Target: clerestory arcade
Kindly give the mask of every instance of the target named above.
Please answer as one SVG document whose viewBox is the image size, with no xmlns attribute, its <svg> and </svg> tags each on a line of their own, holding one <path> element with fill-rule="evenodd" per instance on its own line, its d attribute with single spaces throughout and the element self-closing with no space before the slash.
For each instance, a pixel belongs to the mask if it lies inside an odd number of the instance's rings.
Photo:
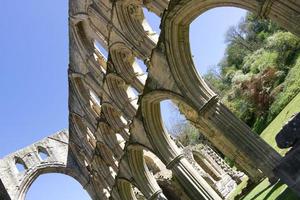
<svg viewBox="0 0 300 200">
<path fill-rule="evenodd" d="M 279 154 L 232 113 L 219 99 L 217 95 L 196 72 L 190 50 L 189 37 L 189 26 L 195 18 L 210 9 L 223 6 L 230 6 L 242 8 L 257 14 L 260 18 L 269 18 L 300 37 L 300 2 L 292 0 L 136 0 L 69 0 L 69 24 L 70 58 L 68 74 L 69 78 L 69 130 L 60 132 L 0 160 L 0 200 L 24 200 L 26 192 L 34 180 L 41 174 L 55 172 L 67 174 L 76 179 L 88 192 L 93 200 L 113 199 L 120 200 L 145 199 L 202 199 L 211 200 L 226 199 L 243 177 L 248 176 L 251 181 L 257 182 L 266 177 L 272 180 L 277 180 L 274 170 L 280 163 L 282 158 Z M 184 147 L 173 140 L 162 122 L 160 104 L 163 100 L 170 100 L 175 104 L 180 106 L 180 110 L 193 125 L 198 128 L 211 145 L 205 145 L 201 148 Z M 143 7 L 161 18 L 161 31 L 160 36 L 152 30 L 143 13 Z M 233 160 L 244 173 L 231 169 L 216 152 L 214 147 Z M 19 172 L 16 168 L 16 164 L 23 166 L 24 170 Z M 138 60 L 142 61 L 147 68 L 143 69 Z M 45 160 L 41 159 L 40 153 L 47 155 Z M 108 52 L 106 56 L 102 49 Z"/>
</svg>

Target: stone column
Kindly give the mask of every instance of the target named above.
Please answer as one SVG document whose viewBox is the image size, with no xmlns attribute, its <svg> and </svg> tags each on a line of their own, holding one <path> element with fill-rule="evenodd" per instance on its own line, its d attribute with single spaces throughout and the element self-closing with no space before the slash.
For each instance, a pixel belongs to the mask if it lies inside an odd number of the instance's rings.
<svg viewBox="0 0 300 200">
<path fill-rule="evenodd" d="M 253 133 L 249 127 L 237 117 L 219 101 L 217 100 L 208 102 L 198 111 L 199 119 L 191 119 L 197 121 L 194 125 L 202 130 L 204 135 L 221 151 L 230 158 L 235 161 L 235 163 L 244 169 L 254 181 L 260 180 L 263 176 L 263 174 L 270 178 L 274 178 L 273 169 L 278 163 L 281 157 L 277 152 L 262 139 L 257 134 Z"/>
<path fill-rule="evenodd" d="M 143 157 L 143 149 L 133 146 L 129 146 L 128 149 L 128 158 L 129 162 L 128 162 L 132 172 L 133 178 L 141 192 L 142 192 L 147 199 L 152 200 L 157 200 L 155 199 L 163 200 L 167 200 L 167 198 L 163 195 L 162 191 L 156 181 L 152 174 L 149 171 L 146 165 L 145 161 Z"/>
<path fill-rule="evenodd" d="M 180 184 L 184 189 L 191 199 L 196 200 L 204 199 L 207 200 L 217 200 L 221 199 L 217 194 L 209 185 L 200 175 L 191 165 L 186 159 L 183 155 L 179 155 L 171 161 L 167 166 L 168 169 L 172 170 L 173 173 L 176 178 Z"/>
</svg>

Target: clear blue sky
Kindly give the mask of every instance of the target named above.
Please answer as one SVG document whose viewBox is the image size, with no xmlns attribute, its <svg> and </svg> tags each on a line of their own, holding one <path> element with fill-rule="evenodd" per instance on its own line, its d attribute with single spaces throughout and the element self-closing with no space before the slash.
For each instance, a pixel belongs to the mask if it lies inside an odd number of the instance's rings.
<svg viewBox="0 0 300 200">
<path fill-rule="evenodd" d="M 1 72 L 0 85 L 1 94 L 0 105 L 0 133 L 1 137 L 0 144 L 0 158 L 8 154 L 33 143 L 61 129 L 68 127 L 67 84 L 68 49 L 67 0 L 28 0 L 24 1 L 18 0 L 1 0 L 0 45 Z M 192 51 L 199 69 L 202 73 L 210 66 L 218 63 L 224 54 L 224 35 L 229 26 L 237 23 L 246 12 L 236 9 L 226 10 L 216 9 L 198 18 L 191 31 Z M 40 177 L 36 180 L 27 195 L 27 200 L 58 200 L 63 199 L 82 200 L 89 199 L 85 191 L 80 190 L 81 186 L 73 179 L 63 175 L 49 174 Z M 158 19 L 147 15 L 151 25 L 158 31 Z M 165 110 L 171 109 L 166 106 Z M 63 194 L 72 196 L 63 196 Z"/>
<path fill-rule="evenodd" d="M 0 105 L 0 132 L 1 136 L 0 145 L 0 157 L 15 151 L 43 138 L 55 132 L 68 126 L 67 120 L 68 116 L 67 103 L 67 85 L 68 45 L 67 0 L 1 0 L 0 13 L 1 18 L 0 25 L 1 29 L 0 36 L 0 51 L 1 69 L 0 88 L 1 92 Z M 52 174 L 39 177 L 32 185 L 25 200 L 64 200 L 68 199 L 77 200 L 88 200 L 89 197 L 79 184 L 73 179 L 64 175 Z"/>
</svg>

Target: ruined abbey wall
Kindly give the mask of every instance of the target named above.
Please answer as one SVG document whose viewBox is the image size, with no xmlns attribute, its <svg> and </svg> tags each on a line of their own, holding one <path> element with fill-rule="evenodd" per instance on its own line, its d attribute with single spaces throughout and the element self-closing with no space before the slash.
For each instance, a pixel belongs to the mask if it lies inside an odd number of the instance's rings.
<svg viewBox="0 0 300 200">
<path fill-rule="evenodd" d="M 91 0 L 69 0 L 69 19 L 70 55 L 69 71 L 69 135 L 68 144 L 64 147 L 70 154 L 71 163 L 76 163 L 75 171 L 79 171 L 80 181 L 87 190 L 93 199 L 117 199 L 121 200 L 140 199 L 175 199 L 172 195 L 176 194 L 179 199 L 208 199 L 215 200 L 224 198 L 197 169 L 180 146 L 170 137 L 162 121 L 160 111 L 160 101 L 170 100 L 181 106 L 183 114 L 197 127 L 214 146 L 231 159 L 254 181 L 258 181 L 265 177 L 274 178 L 273 170 L 279 163 L 281 156 L 267 144 L 220 102 L 218 97 L 196 72 L 190 51 L 189 40 L 189 24 L 198 16 L 209 9 L 222 6 L 233 6 L 243 8 L 255 13 L 260 17 L 269 18 L 295 34 L 300 35 L 300 2 L 292 0 L 170 0 Z M 161 35 L 156 34 L 149 25 L 143 14 L 143 7 L 161 17 Z M 24 194 L 23 190 L 17 195 L 10 193 L 10 188 L 6 189 L 12 199 L 22 200 Z M 109 52 L 107 58 L 99 49 L 100 45 Z M 138 58 L 148 67 L 144 71 L 139 65 Z M 1 178 L 3 186 L 7 188 L 6 178 Z M 151 159 L 156 160 L 159 166 L 151 164 Z M 65 156 L 62 164 L 68 168 Z M 19 183 L 12 178 L 12 185 Z M 149 162 L 149 151 L 152 155 Z M 152 172 L 158 168 L 158 173 Z M 212 162 L 207 158 L 205 162 Z M 204 164 L 198 163 L 198 167 Z"/>
</svg>

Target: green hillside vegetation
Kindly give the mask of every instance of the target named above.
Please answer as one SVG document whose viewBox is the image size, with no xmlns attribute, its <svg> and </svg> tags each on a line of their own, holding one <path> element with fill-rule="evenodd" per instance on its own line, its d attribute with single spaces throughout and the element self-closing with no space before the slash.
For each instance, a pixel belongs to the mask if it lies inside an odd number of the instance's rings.
<svg viewBox="0 0 300 200">
<path fill-rule="evenodd" d="M 268 200 L 294 200 L 298 198 L 291 190 L 287 188 L 288 187 L 280 182 L 274 185 L 270 184 L 266 178 L 252 190 L 247 196 L 242 199 L 245 200 L 263 200 L 261 199 Z M 275 138 L 276 134 L 280 131 L 281 127 L 290 119 L 292 115 L 300 111 L 300 92 L 280 113 L 270 124 L 262 133 L 261 136 L 265 141 L 278 151 L 282 155 L 286 154 L 286 150 L 279 149 L 276 145 Z"/>
<path fill-rule="evenodd" d="M 268 125 L 279 113 L 300 91 L 300 39 L 291 33 L 280 28 L 275 24 L 266 20 L 257 20 L 252 14 L 248 14 L 236 27 L 231 27 L 227 33 L 226 40 L 228 44 L 224 58 L 218 66 L 207 73 L 204 77 L 221 97 L 223 102 L 240 118 L 248 124 L 256 133 L 261 133 Z"/>
</svg>

